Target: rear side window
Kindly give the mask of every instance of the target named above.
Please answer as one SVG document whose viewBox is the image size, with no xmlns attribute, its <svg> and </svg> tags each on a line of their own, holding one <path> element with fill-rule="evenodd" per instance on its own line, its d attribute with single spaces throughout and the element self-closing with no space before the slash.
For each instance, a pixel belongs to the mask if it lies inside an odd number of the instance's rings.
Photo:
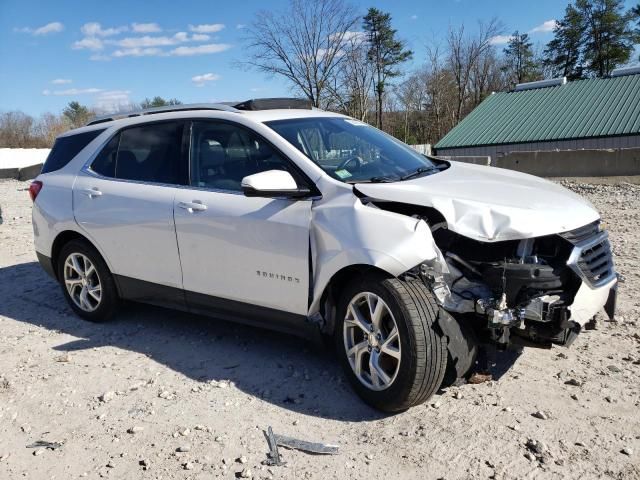
<svg viewBox="0 0 640 480">
<path fill-rule="evenodd" d="M 41 173 L 46 173 L 58 170 L 65 166 L 83 149 L 93 140 L 106 129 L 99 129 L 83 133 L 61 137 L 56 140 L 52 149 L 43 166 Z"/>
<path fill-rule="evenodd" d="M 164 122 L 128 128 L 120 132 L 110 140 L 93 162 L 91 169 L 97 173 L 107 177 L 148 182 L 172 184 L 186 184 L 187 171 L 186 162 L 183 152 L 183 140 L 184 122 Z"/>
</svg>

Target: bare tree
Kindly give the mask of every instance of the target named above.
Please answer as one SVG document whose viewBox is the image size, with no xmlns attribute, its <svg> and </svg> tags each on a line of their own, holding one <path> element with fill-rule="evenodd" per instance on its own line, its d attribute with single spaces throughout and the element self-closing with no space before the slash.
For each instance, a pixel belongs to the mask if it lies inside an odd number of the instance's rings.
<svg viewBox="0 0 640 480">
<path fill-rule="evenodd" d="M 33 146 L 33 134 L 34 120 L 31 116 L 19 111 L 11 111 L 0 114 L 0 147 L 21 148 L 29 148 Z"/>
<path fill-rule="evenodd" d="M 487 50 L 492 48 L 491 39 L 502 32 L 503 28 L 500 22 L 495 18 L 486 23 L 480 21 L 477 35 L 470 36 L 466 34 L 464 24 L 456 28 L 451 27 L 447 38 L 448 50 L 448 62 L 456 83 L 457 95 L 456 113 L 455 118 L 456 123 L 460 121 L 464 114 L 464 107 L 468 98 L 471 76 L 478 60 Z"/>
<path fill-rule="evenodd" d="M 329 90 L 332 100 L 324 102 L 327 107 L 332 107 L 362 121 L 365 121 L 373 103 L 373 89 L 374 69 L 368 57 L 368 46 L 365 42 L 364 35 L 353 33 L 345 40 L 343 60 L 340 64 Z"/>
<path fill-rule="evenodd" d="M 345 59 L 344 46 L 347 35 L 359 19 L 354 8 L 342 0 L 290 0 L 288 9 L 283 12 L 260 11 L 247 31 L 247 40 L 250 56 L 243 64 L 266 73 L 284 77 L 317 107 L 321 107 L 340 64 Z"/>
</svg>

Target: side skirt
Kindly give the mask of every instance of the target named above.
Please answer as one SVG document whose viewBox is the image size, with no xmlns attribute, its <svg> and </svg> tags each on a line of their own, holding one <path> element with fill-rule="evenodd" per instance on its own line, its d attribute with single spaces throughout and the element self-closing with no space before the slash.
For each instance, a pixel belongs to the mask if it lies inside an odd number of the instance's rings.
<svg viewBox="0 0 640 480">
<path fill-rule="evenodd" d="M 308 321 L 307 316 L 241 302 L 175 288 L 119 275 L 114 275 L 122 299 L 128 300 L 180 310 L 224 320 L 283 332 L 308 339 L 315 339 L 319 333 L 318 326 Z"/>
</svg>

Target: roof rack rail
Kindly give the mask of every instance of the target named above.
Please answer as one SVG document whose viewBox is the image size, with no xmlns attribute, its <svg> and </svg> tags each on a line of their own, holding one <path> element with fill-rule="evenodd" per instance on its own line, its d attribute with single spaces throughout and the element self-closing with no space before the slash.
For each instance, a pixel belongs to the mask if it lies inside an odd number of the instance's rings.
<svg viewBox="0 0 640 480">
<path fill-rule="evenodd" d="M 311 110 L 313 106 L 310 100 L 302 98 L 260 98 L 258 99 L 252 99 L 245 101 L 232 104 L 237 110 L 252 111 L 262 110 L 285 109 L 300 109 Z"/>
<path fill-rule="evenodd" d="M 134 111 L 118 113 L 97 117 L 88 122 L 87 126 L 111 121 L 120 119 L 153 114 L 174 112 L 194 110 L 213 110 L 235 112 L 239 110 L 230 105 L 219 103 L 197 103 L 195 104 L 188 104 L 170 105 L 145 109 Z"/>
</svg>

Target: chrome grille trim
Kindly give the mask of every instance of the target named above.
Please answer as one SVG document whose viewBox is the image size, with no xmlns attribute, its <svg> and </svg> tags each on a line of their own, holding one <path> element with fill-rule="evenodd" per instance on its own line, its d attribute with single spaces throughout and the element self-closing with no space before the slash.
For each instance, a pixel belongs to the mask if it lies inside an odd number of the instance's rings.
<svg viewBox="0 0 640 480">
<path fill-rule="evenodd" d="M 574 243 L 574 247 L 567 262 L 567 264 L 580 278 L 592 288 L 598 288 L 616 278 L 610 245 L 607 232 L 601 232 L 589 238 Z"/>
</svg>

